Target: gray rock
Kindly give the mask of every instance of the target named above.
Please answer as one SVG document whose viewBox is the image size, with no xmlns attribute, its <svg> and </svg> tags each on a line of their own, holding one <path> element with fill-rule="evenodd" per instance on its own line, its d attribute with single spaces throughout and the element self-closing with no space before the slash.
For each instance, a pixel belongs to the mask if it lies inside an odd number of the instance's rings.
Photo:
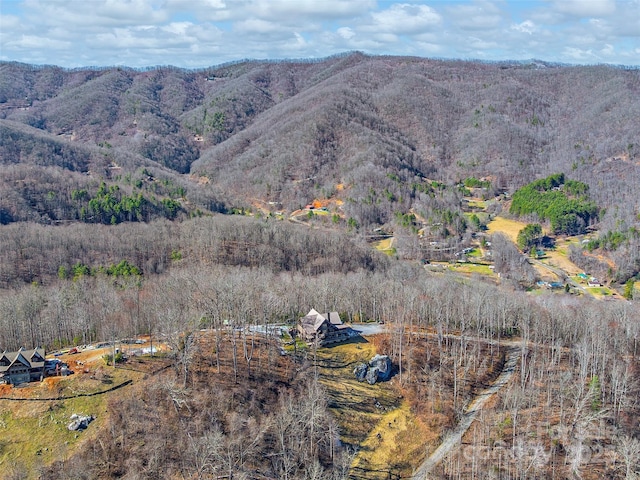
<svg viewBox="0 0 640 480">
<path fill-rule="evenodd" d="M 367 364 L 363 363 L 357 365 L 356 366 L 353 371 L 354 374 L 357 380 L 361 382 L 365 380 L 367 374 L 368 366 Z"/>
<path fill-rule="evenodd" d="M 377 380 L 386 381 L 391 377 L 392 369 L 392 363 L 390 359 L 387 355 L 380 355 L 378 354 L 372 358 L 369 362 L 369 366 L 377 369 Z"/>
<path fill-rule="evenodd" d="M 378 381 L 386 381 L 391 377 L 392 369 L 392 365 L 391 361 L 387 355 L 376 355 L 366 364 L 363 363 L 356 365 L 353 372 L 357 379 L 357 380 L 361 382 L 366 380 L 369 384 L 373 385 Z"/>
<path fill-rule="evenodd" d="M 377 367 L 369 367 L 366 377 L 367 382 L 371 385 L 375 384 L 378 379 L 378 375 L 379 371 Z"/>
<path fill-rule="evenodd" d="M 93 415 L 87 416 L 80 415 L 76 414 L 72 414 L 70 418 L 71 422 L 67 427 L 69 431 L 81 431 L 87 428 L 88 426 L 95 418 Z"/>
</svg>

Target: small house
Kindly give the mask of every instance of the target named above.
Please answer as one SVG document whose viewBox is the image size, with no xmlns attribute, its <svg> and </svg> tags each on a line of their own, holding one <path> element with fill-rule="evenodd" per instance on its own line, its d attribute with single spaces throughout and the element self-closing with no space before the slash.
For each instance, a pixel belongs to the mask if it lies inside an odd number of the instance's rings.
<svg viewBox="0 0 640 480">
<path fill-rule="evenodd" d="M 315 309 L 311 309 L 307 315 L 299 320 L 297 330 L 301 338 L 310 343 L 317 343 L 319 345 L 325 345 L 345 341 L 354 335 L 354 330 L 348 325 L 343 323 L 337 311 L 322 314 L 318 313 Z"/>
<path fill-rule="evenodd" d="M 38 381 L 44 379 L 45 356 L 45 352 L 43 348 L 36 348 L 28 351 L 21 347 L 17 352 L 3 352 L 0 356 L 0 381 L 11 384 L 15 384 L 26 383 L 32 381 Z"/>
</svg>

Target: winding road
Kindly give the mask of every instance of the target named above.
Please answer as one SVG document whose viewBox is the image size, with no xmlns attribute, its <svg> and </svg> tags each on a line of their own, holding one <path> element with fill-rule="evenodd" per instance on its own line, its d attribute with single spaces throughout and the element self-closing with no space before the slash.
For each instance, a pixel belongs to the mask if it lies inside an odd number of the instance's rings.
<svg viewBox="0 0 640 480">
<path fill-rule="evenodd" d="M 576 289 L 580 291 L 585 292 L 584 287 L 570 277 L 570 275 L 562 269 L 548 264 L 537 259 L 529 258 L 529 261 L 532 265 L 536 265 L 540 267 L 549 271 L 557 276 L 559 280 L 565 282 L 569 284 Z"/>
<path fill-rule="evenodd" d="M 467 341 L 480 341 L 488 344 L 501 345 L 507 348 L 505 360 L 502 370 L 496 379 L 469 402 L 460 421 L 455 428 L 444 437 L 441 444 L 432 453 L 414 472 L 410 478 L 414 480 L 428 480 L 430 472 L 453 450 L 460 445 L 463 436 L 468 431 L 480 412 L 490 399 L 494 397 L 510 380 L 514 373 L 523 349 L 527 350 L 532 344 L 518 340 L 505 340 L 475 339 L 467 336 Z M 354 324 L 354 329 L 358 331 L 364 336 L 380 334 L 388 330 L 387 325 L 375 324 Z M 461 339 L 461 335 L 453 334 L 444 334 L 441 338 Z M 437 337 L 436 333 L 427 333 L 426 336 Z"/>
<path fill-rule="evenodd" d="M 461 420 L 453 431 L 446 435 L 440 445 L 415 471 L 411 478 L 415 480 L 427 480 L 429 474 L 435 466 L 443 460 L 445 456 L 460 444 L 463 436 L 469 429 L 479 413 L 487 402 L 507 384 L 513 375 L 521 352 L 520 348 L 512 344 L 507 351 L 505 362 L 502 371 L 492 384 L 477 395 L 467 406 Z"/>
</svg>

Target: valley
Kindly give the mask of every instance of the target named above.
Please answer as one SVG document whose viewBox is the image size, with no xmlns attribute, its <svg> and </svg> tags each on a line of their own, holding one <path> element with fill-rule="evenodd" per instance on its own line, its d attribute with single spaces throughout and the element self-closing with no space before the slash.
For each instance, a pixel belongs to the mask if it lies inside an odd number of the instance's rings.
<svg viewBox="0 0 640 480">
<path fill-rule="evenodd" d="M 603 66 L 567 66 L 534 62 L 488 63 L 363 55 L 359 52 L 308 61 L 243 61 L 196 70 L 162 67 L 140 70 L 123 67 L 72 69 L 0 61 L 0 351 L 0 478 L 341 480 L 488 478 L 632 478 L 640 473 L 639 293 L 640 265 L 640 148 L 636 124 L 640 87 L 638 69 Z M 299 323 L 309 309 L 335 314 L 325 328 L 361 328 L 364 334 L 329 346 L 300 335 Z M 354 369 L 379 354 L 389 356 L 392 377 L 374 384 L 357 380 Z M 39 375 L 36 347 L 67 364 L 73 375 Z M 82 431 L 68 430 L 72 414 L 95 418 Z"/>
</svg>

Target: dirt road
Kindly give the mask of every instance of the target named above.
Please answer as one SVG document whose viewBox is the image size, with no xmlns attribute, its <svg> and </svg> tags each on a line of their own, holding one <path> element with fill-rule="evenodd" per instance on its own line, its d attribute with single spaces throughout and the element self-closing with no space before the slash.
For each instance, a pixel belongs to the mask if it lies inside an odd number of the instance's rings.
<svg viewBox="0 0 640 480">
<path fill-rule="evenodd" d="M 485 404 L 509 382 L 515 370 L 520 354 L 520 348 L 511 345 L 508 350 L 503 368 L 500 374 L 490 386 L 481 392 L 467 405 L 464 415 L 454 430 L 445 436 L 440 446 L 420 465 L 411 478 L 417 480 L 427 480 L 429 474 L 434 467 L 443 460 L 445 456 L 459 445 L 463 436 L 468 430 Z"/>
</svg>

